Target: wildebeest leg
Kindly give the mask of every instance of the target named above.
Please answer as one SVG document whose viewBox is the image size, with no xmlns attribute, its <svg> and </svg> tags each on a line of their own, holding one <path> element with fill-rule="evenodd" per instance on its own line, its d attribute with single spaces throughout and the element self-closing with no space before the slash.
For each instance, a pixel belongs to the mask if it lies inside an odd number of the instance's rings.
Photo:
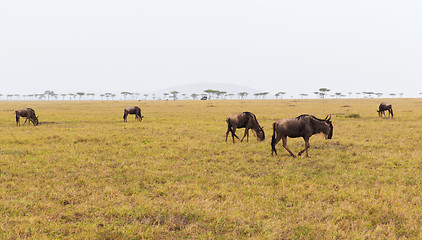
<svg viewBox="0 0 422 240">
<path fill-rule="evenodd" d="M 226 137 L 225 142 L 227 142 L 229 131 L 230 133 L 230 128 L 229 126 L 226 132 Z"/>
<path fill-rule="evenodd" d="M 275 152 L 275 155 L 277 155 L 277 152 L 275 146 L 281 139 L 281 135 L 277 135 L 277 137 L 273 136 L 276 134 L 274 133 L 273 132 L 272 143 L 271 141 L 272 151 L 272 156 Z"/>
<path fill-rule="evenodd" d="M 297 157 L 288 149 L 287 144 L 287 136 L 283 136 L 285 137 L 282 137 L 283 147 L 289 152 L 292 157 Z"/>
<path fill-rule="evenodd" d="M 226 143 L 227 141 L 228 132 L 230 131 L 232 135 L 233 140 L 233 144 L 235 142 L 234 139 L 235 136 L 238 140 L 240 138 L 235 134 L 236 128 L 237 127 L 233 127 L 229 118 L 226 121 L 228 125 L 228 129 L 226 133 Z"/>
<path fill-rule="evenodd" d="M 247 127 L 246 126 L 245 131 L 243 138 L 241 139 L 241 143 L 245 137 L 246 135 L 247 139 L 247 143 L 248 142 L 249 134 L 249 128 Z"/>
<path fill-rule="evenodd" d="M 234 137 L 236 136 L 238 138 L 235 134 L 237 128 L 235 127 L 233 127 L 231 132 L 232 134 L 233 143 L 235 143 L 235 138 Z"/>
<path fill-rule="evenodd" d="M 23 127 L 25 125 L 29 118 L 26 118 L 25 123 L 24 121 Z"/>
<path fill-rule="evenodd" d="M 308 153 L 308 149 L 310 148 L 309 138 L 304 138 L 305 142 L 305 149 L 301 150 L 298 154 L 300 157 L 305 150 L 306 152 L 306 157 L 309 157 Z"/>
</svg>

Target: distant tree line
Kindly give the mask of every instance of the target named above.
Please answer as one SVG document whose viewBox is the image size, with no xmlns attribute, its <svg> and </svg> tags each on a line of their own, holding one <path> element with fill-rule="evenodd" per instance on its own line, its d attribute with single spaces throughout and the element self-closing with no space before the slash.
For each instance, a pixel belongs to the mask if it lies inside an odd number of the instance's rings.
<svg viewBox="0 0 422 240">
<path fill-rule="evenodd" d="M 28 94 L 24 95 L 16 94 L 5 94 L 7 95 L 0 94 L 0 101 L 4 95 L 7 100 L 95 100 L 95 96 L 101 100 L 114 100 L 118 95 L 110 92 L 98 94 L 81 92 L 71 93 L 66 93 L 58 94 L 50 90 L 48 90 L 43 93 L 37 94 Z M 245 99 L 250 95 L 248 92 L 242 91 L 236 94 L 225 91 L 209 89 L 205 89 L 202 93 L 193 93 L 189 95 L 182 93 L 181 95 L 177 90 L 166 93 L 163 93 L 163 100 L 186 100 L 190 99 L 194 100 L 203 99 L 213 99 L 220 100 L 233 99 L 233 97 L 237 95 L 238 99 Z M 333 92 L 328 88 L 320 88 L 314 92 L 316 98 L 343 98 L 347 97 L 352 98 L 353 94 L 357 98 L 361 97 L 366 98 L 382 97 L 384 94 L 380 92 L 362 91 L 364 92 L 349 92 L 345 93 L 339 92 Z M 150 94 L 143 94 L 124 91 L 120 93 L 123 100 L 161 100 L 160 96 L 154 93 Z M 267 92 L 252 93 L 255 99 L 265 99 L 271 93 Z M 276 99 L 283 99 L 286 92 L 280 91 L 274 94 Z M 402 97 L 404 93 L 389 93 L 388 96 L 392 98 L 397 96 Z M 309 95 L 306 93 L 300 93 L 299 95 L 301 99 L 307 98 Z M 418 94 L 422 95 L 422 92 Z"/>
</svg>

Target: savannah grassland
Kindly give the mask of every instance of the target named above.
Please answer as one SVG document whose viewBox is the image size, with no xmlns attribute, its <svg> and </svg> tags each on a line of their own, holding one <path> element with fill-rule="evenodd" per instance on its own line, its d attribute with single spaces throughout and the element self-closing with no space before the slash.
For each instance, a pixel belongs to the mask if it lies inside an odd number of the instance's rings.
<svg viewBox="0 0 422 240">
<path fill-rule="evenodd" d="M 395 119 L 378 118 L 376 110 L 382 99 L 310 100 L 138 101 L 36 101 L 30 102 L 6 101 L 0 102 L 0 239 L 222 239 L 422 239 L 422 99 L 388 99 L 395 111 Z M 272 123 L 281 118 L 295 117 L 306 112 L 322 118 L 331 113 L 335 131 L 332 140 L 325 140 L 321 134 L 311 137 L 310 158 L 303 157 L 293 158 L 278 144 L 279 156 L 271 156 Z M 266 139 L 260 143 L 252 136 L 249 142 L 225 142 L 226 119 L 232 112 L 253 111 L 266 132 Z M 14 121 L 14 109 L 31 106 L 39 116 L 40 126 L 28 125 L 17 127 Z M 134 115 L 129 115 L 127 124 L 123 122 L 123 108 L 134 105 L 140 106 L 145 117 L 141 123 L 134 121 Z M 289 139 L 288 144 L 295 154 L 304 147 L 303 139 Z M 243 136 L 243 130 L 237 131 L 238 135 Z"/>
</svg>

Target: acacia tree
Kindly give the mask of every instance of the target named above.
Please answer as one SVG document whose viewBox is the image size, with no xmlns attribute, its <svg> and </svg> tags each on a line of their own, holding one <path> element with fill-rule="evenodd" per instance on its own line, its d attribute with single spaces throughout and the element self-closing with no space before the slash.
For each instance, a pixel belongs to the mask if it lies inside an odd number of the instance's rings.
<svg viewBox="0 0 422 240">
<path fill-rule="evenodd" d="M 219 94 L 223 96 L 224 99 L 226 99 L 227 93 L 227 91 L 219 91 Z"/>
<path fill-rule="evenodd" d="M 325 88 L 320 88 L 319 90 L 319 94 L 321 98 L 325 98 L 325 94 L 326 96 L 330 90 L 331 89 Z"/>
<path fill-rule="evenodd" d="M 199 95 L 195 93 L 194 93 L 192 94 L 191 95 L 192 99 L 195 100 L 196 100 Z"/>
<path fill-rule="evenodd" d="M 279 92 L 275 94 L 277 100 L 280 95 L 281 100 L 282 98 L 283 100 L 283 95 L 287 93 L 285 92 Z"/>
<path fill-rule="evenodd" d="M 262 92 L 261 94 L 260 92 L 260 97 L 261 95 L 264 100 L 265 98 L 269 93 L 270 92 Z"/>
<path fill-rule="evenodd" d="M 177 94 L 180 92 L 176 91 L 169 92 L 173 95 L 172 96 L 173 100 L 177 100 Z"/>
<path fill-rule="evenodd" d="M 73 98 L 75 101 L 76 95 L 77 94 L 71 93 L 67 95 L 71 96 L 70 97 L 70 100 Z"/>
<path fill-rule="evenodd" d="M 242 99 L 243 99 L 248 96 L 248 93 L 246 92 L 239 92 L 238 94 L 241 100 Z"/>
<path fill-rule="evenodd" d="M 127 96 L 127 95 L 131 94 L 129 93 L 131 92 L 121 92 L 122 96 L 123 95 L 125 101 Z"/>
<path fill-rule="evenodd" d="M 85 94 L 84 92 L 78 92 L 76 93 L 79 97 L 79 99 L 80 101 Z"/>
<path fill-rule="evenodd" d="M 91 99 L 92 101 L 95 95 L 94 93 L 87 93 L 86 95 L 91 97 Z"/>
<path fill-rule="evenodd" d="M 214 94 L 215 94 L 216 91 L 211 89 L 208 89 L 203 91 L 208 94 L 208 99 L 210 100 L 211 99 L 211 95 Z"/>
<path fill-rule="evenodd" d="M 110 100 L 108 99 L 114 94 L 110 93 L 105 93 L 104 95 L 106 98 L 106 100 Z"/>
<path fill-rule="evenodd" d="M 309 95 L 307 94 L 302 93 L 300 94 L 301 98 L 301 99 L 305 98 Z"/>
<path fill-rule="evenodd" d="M 47 96 L 47 100 L 50 100 L 50 97 L 54 97 L 55 94 L 54 91 L 52 91 L 48 90 L 44 92 L 44 95 Z"/>
</svg>

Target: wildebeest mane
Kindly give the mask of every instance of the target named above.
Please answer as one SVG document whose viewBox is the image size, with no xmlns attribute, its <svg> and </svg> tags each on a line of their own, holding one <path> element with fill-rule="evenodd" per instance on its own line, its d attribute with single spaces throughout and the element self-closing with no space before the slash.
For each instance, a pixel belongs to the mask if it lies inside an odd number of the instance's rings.
<svg viewBox="0 0 422 240">
<path fill-rule="evenodd" d="M 301 114 L 303 115 L 299 115 L 299 116 L 295 118 L 298 120 L 308 116 L 309 117 L 312 119 L 314 119 L 320 121 L 326 121 L 326 119 L 322 119 L 318 118 L 313 115 L 307 114 Z"/>
</svg>

